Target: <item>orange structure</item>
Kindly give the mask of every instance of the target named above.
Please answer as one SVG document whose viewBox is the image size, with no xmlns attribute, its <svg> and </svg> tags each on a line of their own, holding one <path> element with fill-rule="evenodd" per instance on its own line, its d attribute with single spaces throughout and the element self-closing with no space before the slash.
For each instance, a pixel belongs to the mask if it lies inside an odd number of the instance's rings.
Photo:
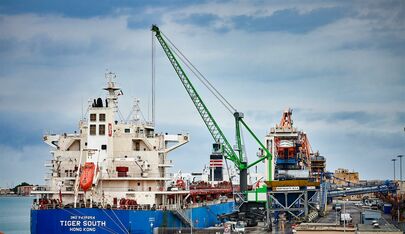
<svg viewBox="0 0 405 234">
<path fill-rule="evenodd" d="M 280 122 L 273 128 L 271 128 L 269 133 L 266 137 L 266 144 L 275 158 L 274 173 L 275 171 L 274 178 L 282 180 L 287 179 L 307 178 L 312 177 L 319 181 L 324 173 L 326 161 L 324 157 L 320 156 L 318 152 L 314 153 L 307 135 L 304 131 L 298 129 L 294 126 L 292 116 L 292 109 L 289 108 L 283 112 Z M 314 168 L 312 168 L 312 163 L 314 163 Z M 272 175 L 268 175 L 269 179 Z"/>
<path fill-rule="evenodd" d="M 82 169 L 82 173 L 80 177 L 80 187 L 86 192 L 92 185 L 94 175 L 95 165 L 93 162 L 86 162 Z"/>
<path fill-rule="evenodd" d="M 286 162 L 291 162 L 294 164 L 296 164 L 294 169 L 300 169 L 309 168 L 311 164 L 310 156 L 312 155 L 311 147 L 306 133 L 301 131 L 297 131 L 293 126 L 292 113 L 292 109 L 288 109 L 284 111 L 279 125 L 276 125 L 276 131 L 280 133 L 292 133 L 292 135 L 287 137 L 285 134 L 278 134 L 281 136 L 275 136 L 274 140 L 278 159 L 282 160 L 286 160 Z M 279 163 L 283 163 L 280 160 Z"/>
<path fill-rule="evenodd" d="M 291 117 L 292 115 L 292 109 L 287 109 L 289 110 L 284 111 L 280 122 L 279 128 L 288 129 L 292 129 L 293 122 Z"/>
</svg>

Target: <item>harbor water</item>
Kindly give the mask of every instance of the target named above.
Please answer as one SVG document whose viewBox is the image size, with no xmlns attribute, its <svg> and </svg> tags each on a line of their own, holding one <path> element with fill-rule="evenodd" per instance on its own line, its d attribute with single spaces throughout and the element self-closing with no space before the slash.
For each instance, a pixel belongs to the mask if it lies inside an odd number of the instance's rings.
<svg viewBox="0 0 405 234">
<path fill-rule="evenodd" d="M 34 197 L 19 197 L 0 197 L 0 232 L 8 234 L 30 234 L 30 211 Z"/>
</svg>

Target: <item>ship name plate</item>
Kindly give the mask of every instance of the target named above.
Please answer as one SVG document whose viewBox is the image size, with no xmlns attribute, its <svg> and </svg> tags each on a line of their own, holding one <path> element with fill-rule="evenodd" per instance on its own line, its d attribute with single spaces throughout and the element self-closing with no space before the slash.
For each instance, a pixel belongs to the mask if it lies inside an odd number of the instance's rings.
<svg viewBox="0 0 405 234">
<path fill-rule="evenodd" d="M 95 216 L 70 216 L 68 220 L 59 220 L 59 223 L 61 227 L 63 227 L 68 228 L 70 232 L 96 232 L 98 227 L 102 228 L 107 226 L 106 221 L 97 220 Z"/>
</svg>

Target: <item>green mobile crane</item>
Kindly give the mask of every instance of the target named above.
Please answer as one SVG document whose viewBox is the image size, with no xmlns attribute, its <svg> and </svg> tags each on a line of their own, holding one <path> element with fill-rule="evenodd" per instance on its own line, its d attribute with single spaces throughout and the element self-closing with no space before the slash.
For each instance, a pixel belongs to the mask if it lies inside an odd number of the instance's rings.
<svg viewBox="0 0 405 234">
<path fill-rule="evenodd" d="M 240 172 L 240 189 L 241 193 L 246 193 L 248 189 L 247 180 L 247 169 L 266 159 L 272 160 L 272 156 L 268 149 L 267 149 L 243 120 L 244 114 L 237 111 L 225 100 L 231 107 L 235 121 L 236 141 L 236 149 L 233 148 L 227 139 L 214 118 L 193 85 L 176 58 L 171 48 L 166 42 L 166 40 L 170 42 L 173 47 L 176 48 L 170 41 L 159 29 L 156 25 L 152 25 L 152 32 L 154 32 L 156 37 L 185 88 L 209 131 L 214 139 L 215 143 L 220 144 L 225 159 L 232 161 Z M 260 158 L 252 163 L 248 164 L 246 156 L 244 154 L 242 143 L 241 130 L 241 126 L 245 127 L 246 129 L 259 145 L 263 154 Z M 219 97 L 224 97 L 218 93 Z"/>
</svg>

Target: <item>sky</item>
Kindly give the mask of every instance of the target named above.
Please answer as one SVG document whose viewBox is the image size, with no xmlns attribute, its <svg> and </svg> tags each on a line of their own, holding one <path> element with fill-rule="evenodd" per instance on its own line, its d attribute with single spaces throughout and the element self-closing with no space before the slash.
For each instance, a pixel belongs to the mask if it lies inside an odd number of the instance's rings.
<svg viewBox="0 0 405 234">
<path fill-rule="evenodd" d="M 235 107 L 245 114 L 245 120 L 261 140 L 278 121 L 286 108 L 293 108 L 294 126 L 307 133 L 313 150 L 327 158 L 327 169 L 331 171 L 341 168 L 358 171 L 361 179 L 389 179 L 393 177 L 393 164 L 391 159 L 405 152 L 405 1 L 184 1 L 131 1 L 79 0 L 63 1 L 41 0 L 35 1 L 5 0 L 0 2 L 0 83 L 0 187 L 9 187 L 24 181 L 36 184 L 44 184 L 45 171 L 44 162 L 51 159 L 48 146 L 41 141 L 45 133 L 70 133 L 78 130 L 78 122 L 86 108 L 87 100 L 104 95 L 105 71 L 115 72 L 124 93 L 120 98 L 120 109 L 123 116 L 128 116 L 134 98 L 140 98 L 144 116 L 150 117 L 151 101 L 151 56 L 152 40 L 151 25 L 156 24 Z M 160 47 L 156 46 L 156 132 L 189 133 L 192 141 L 169 155 L 175 164 L 173 171 L 200 171 L 208 162 L 212 141 L 210 135 Z M 207 105 L 230 140 L 234 142 L 233 117 L 197 81 L 193 81 Z M 258 147 L 245 135 L 249 160 L 253 162 Z"/>
</svg>

